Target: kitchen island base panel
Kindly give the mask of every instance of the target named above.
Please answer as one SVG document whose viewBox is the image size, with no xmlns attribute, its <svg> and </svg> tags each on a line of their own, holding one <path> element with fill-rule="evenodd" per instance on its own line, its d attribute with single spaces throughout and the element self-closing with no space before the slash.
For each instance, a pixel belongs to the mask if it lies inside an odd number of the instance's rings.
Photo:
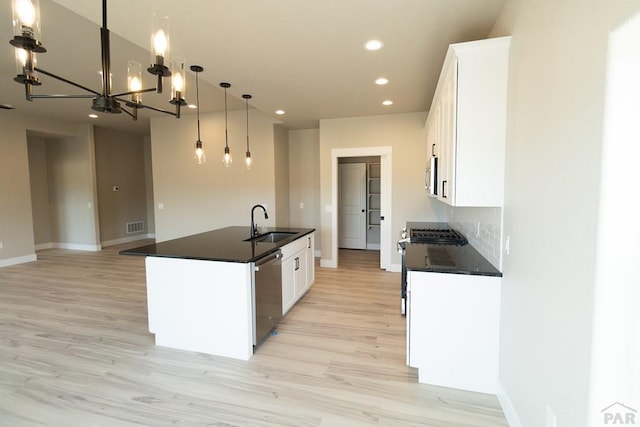
<svg viewBox="0 0 640 427">
<path fill-rule="evenodd" d="M 253 354 L 253 329 L 251 279 L 251 263 L 236 263 L 157 257 L 146 257 L 146 267 L 149 331 L 155 334 L 156 345 L 244 360 L 249 360 Z"/>
</svg>

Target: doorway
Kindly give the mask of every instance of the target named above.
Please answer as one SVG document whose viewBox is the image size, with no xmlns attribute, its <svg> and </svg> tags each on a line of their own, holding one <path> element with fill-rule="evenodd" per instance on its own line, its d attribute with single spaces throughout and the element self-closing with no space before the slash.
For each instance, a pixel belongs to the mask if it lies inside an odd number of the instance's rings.
<svg viewBox="0 0 640 427">
<path fill-rule="evenodd" d="M 338 187 L 338 248 L 345 249 L 380 250 L 380 209 L 381 205 L 380 192 L 380 156 L 372 156 L 370 157 L 343 157 L 338 159 L 339 166 Z"/>
<path fill-rule="evenodd" d="M 370 147 L 331 149 L 332 180 L 331 187 L 331 204 L 334 208 L 331 213 L 331 248 L 333 261 L 323 266 L 337 268 L 339 260 L 338 255 L 338 198 L 339 188 L 338 183 L 339 159 L 343 158 L 364 157 L 379 157 L 380 161 L 379 182 L 379 198 L 380 204 L 377 214 L 379 218 L 379 230 L 380 269 L 391 270 L 391 214 L 391 185 L 392 149 L 389 145 L 379 147 Z"/>
</svg>

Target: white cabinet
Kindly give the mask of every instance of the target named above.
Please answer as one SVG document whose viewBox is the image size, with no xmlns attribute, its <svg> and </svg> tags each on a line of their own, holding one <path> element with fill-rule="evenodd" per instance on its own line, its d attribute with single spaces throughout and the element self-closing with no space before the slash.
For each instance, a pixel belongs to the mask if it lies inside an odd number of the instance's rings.
<svg viewBox="0 0 640 427">
<path fill-rule="evenodd" d="M 409 271 L 408 276 L 407 344 L 407 365 L 418 368 L 419 382 L 479 392 L 495 394 L 497 389 L 499 353 L 500 305 L 501 277 Z"/>
<path fill-rule="evenodd" d="M 283 315 L 301 298 L 311 285 L 315 279 L 315 267 L 313 254 L 314 250 L 314 232 L 282 247 L 282 297 Z"/>
<path fill-rule="evenodd" d="M 510 36 L 451 45 L 448 50 L 426 123 L 428 154 L 438 156 L 437 189 L 437 199 L 453 206 L 503 206 L 507 95 L 508 56 Z"/>
</svg>

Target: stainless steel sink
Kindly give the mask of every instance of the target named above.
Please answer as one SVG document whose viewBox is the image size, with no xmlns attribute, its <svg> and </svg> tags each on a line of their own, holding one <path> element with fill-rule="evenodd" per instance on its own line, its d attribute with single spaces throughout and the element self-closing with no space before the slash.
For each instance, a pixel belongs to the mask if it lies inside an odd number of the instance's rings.
<svg viewBox="0 0 640 427">
<path fill-rule="evenodd" d="M 252 239 L 250 241 L 256 242 L 273 243 L 281 241 L 290 237 L 296 234 L 296 232 L 270 232 Z"/>
</svg>

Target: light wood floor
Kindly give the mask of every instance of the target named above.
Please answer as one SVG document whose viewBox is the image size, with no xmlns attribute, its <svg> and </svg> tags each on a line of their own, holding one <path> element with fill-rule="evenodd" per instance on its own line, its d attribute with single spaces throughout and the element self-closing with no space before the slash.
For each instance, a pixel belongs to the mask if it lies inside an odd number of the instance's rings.
<svg viewBox="0 0 640 427">
<path fill-rule="evenodd" d="M 507 426 L 495 396 L 417 384 L 416 371 L 405 365 L 405 319 L 399 315 L 399 274 L 379 271 L 377 252 L 340 251 L 340 269 L 316 268 L 316 283 L 248 362 L 233 360 L 154 346 L 147 328 L 144 258 L 118 256 L 124 245 L 90 253 L 52 249 L 38 253 L 39 261 L 0 269 L 0 426 L 54 425 L 59 426 L 200 425 L 248 426 Z"/>
</svg>

